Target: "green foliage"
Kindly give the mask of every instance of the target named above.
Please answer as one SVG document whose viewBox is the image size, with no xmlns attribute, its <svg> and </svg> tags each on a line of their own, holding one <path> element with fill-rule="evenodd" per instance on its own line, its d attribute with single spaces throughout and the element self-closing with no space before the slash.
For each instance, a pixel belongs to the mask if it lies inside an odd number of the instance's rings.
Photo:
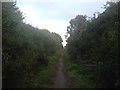
<svg viewBox="0 0 120 90">
<path fill-rule="evenodd" d="M 3 12 L 2 13 L 2 26 L 3 28 L 2 33 L 3 39 L 2 37 L 3 44 L 2 60 L 3 78 L 3 88 L 20 87 L 30 87 L 29 83 L 38 72 L 42 71 L 42 68 L 45 67 L 45 69 L 48 65 L 48 68 L 51 61 L 50 60 L 50 56 L 52 56 L 56 53 L 62 48 L 62 43 L 61 45 L 62 40 L 60 36 L 60 35 L 53 33 L 49 32 L 48 30 L 40 29 L 34 27 L 28 24 L 23 23 L 23 18 L 22 14 L 16 6 L 16 4 L 12 2 L 8 3 L 8 2 L 2 4 L 2 8 Z"/>
<path fill-rule="evenodd" d="M 67 45 L 68 54 L 69 53 L 72 59 L 75 64 L 79 65 L 79 68 L 82 68 L 83 70 L 87 68 L 87 69 L 91 68 L 93 70 L 91 71 L 85 71 L 85 75 L 87 75 L 88 72 L 92 72 L 92 78 L 96 81 L 97 87 L 117 87 L 120 85 L 119 80 L 120 82 L 119 73 L 120 75 L 118 68 L 119 63 L 118 60 L 118 31 L 119 27 L 118 27 L 120 23 L 119 22 L 118 11 L 120 6 L 120 2 L 116 3 L 107 3 L 109 4 L 106 8 L 106 9 L 103 13 L 99 14 L 97 18 L 92 18 L 94 19 L 88 20 L 85 17 L 85 16 L 80 15 L 70 21 L 70 26 L 68 27 L 67 34 L 69 36 L 67 40 L 68 44 Z M 88 65 L 92 65 L 90 66 L 88 68 Z M 84 68 L 81 67 L 83 66 Z M 83 19 L 84 17 L 84 21 Z"/>
<path fill-rule="evenodd" d="M 72 83 L 74 88 L 95 88 L 96 86 L 92 77 L 93 76 L 92 73 L 93 69 L 91 69 L 95 67 L 96 66 L 84 65 L 80 65 L 80 66 L 74 63 L 73 62 L 73 61 L 67 51 L 65 51 L 64 60 L 66 68 L 67 74 L 68 72 L 69 77 L 72 81 L 74 83 Z"/>
<path fill-rule="evenodd" d="M 54 84 L 53 80 L 54 82 L 53 78 L 54 80 L 55 69 L 56 71 L 55 66 L 56 64 L 60 54 L 60 52 L 57 52 L 57 53 L 49 57 L 49 61 L 48 64 L 49 62 L 48 66 L 41 70 L 43 71 L 40 72 L 36 75 L 35 76 L 32 80 L 30 84 L 31 87 L 34 88 L 47 88 L 45 87 L 50 88 L 52 88 Z"/>
</svg>

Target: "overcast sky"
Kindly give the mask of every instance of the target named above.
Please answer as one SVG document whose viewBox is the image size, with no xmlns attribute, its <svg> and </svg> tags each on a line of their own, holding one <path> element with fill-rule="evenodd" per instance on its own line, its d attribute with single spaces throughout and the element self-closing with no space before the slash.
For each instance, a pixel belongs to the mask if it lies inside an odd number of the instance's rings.
<svg viewBox="0 0 120 90">
<path fill-rule="evenodd" d="M 24 14 L 24 16 L 26 16 L 25 20 L 24 20 L 25 22 L 30 24 L 41 29 L 47 29 L 51 32 L 55 32 L 59 34 L 60 34 L 63 39 L 63 44 L 65 47 L 65 43 L 66 44 L 64 35 L 66 34 L 66 30 L 70 20 L 76 17 L 76 15 L 86 15 L 90 17 L 92 16 L 94 12 L 101 12 L 105 9 L 102 8 L 106 3 L 107 0 L 17 0 L 17 5 Z"/>
</svg>

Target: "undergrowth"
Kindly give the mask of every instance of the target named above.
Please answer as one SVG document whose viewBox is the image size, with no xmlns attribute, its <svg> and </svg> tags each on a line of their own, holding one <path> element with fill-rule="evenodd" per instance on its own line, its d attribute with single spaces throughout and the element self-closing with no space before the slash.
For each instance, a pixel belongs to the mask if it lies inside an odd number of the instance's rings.
<svg viewBox="0 0 120 90">
<path fill-rule="evenodd" d="M 74 63 L 73 62 L 68 53 L 65 51 L 64 60 L 65 65 L 66 69 L 67 72 L 69 77 L 72 81 L 74 89 L 75 88 L 95 88 L 96 87 L 95 82 L 94 83 L 92 72 L 93 72 L 92 69 L 93 71 L 95 67 L 96 66 L 87 64 L 85 65 L 86 64 L 78 65 Z"/>
</svg>

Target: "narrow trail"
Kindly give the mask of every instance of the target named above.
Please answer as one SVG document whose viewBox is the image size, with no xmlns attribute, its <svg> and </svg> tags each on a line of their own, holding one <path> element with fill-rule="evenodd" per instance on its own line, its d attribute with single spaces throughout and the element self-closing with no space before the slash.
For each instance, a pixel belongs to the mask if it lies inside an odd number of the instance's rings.
<svg viewBox="0 0 120 90">
<path fill-rule="evenodd" d="M 54 87 L 57 88 L 69 88 L 70 87 L 69 84 L 70 83 L 68 78 L 65 74 L 64 63 L 64 55 L 62 50 L 61 56 L 58 61 L 56 68 L 56 72 L 55 83 Z"/>
</svg>

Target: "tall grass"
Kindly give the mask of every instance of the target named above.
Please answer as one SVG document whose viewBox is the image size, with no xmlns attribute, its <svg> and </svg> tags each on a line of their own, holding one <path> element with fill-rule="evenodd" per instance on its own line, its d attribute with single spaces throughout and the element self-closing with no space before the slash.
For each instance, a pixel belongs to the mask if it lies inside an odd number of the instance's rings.
<svg viewBox="0 0 120 90">
<path fill-rule="evenodd" d="M 39 71 L 38 75 L 37 73 L 35 77 L 34 75 L 34 77 L 31 82 L 32 83 L 30 83 L 32 88 L 52 88 L 54 84 L 54 80 L 55 70 L 55 66 L 60 55 L 60 52 L 59 51 L 53 55 L 48 57 L 48 63 L 47 67 L 45 66 L 46 67 L 42 67 L 41 71 Z"/>
<path fill-rule="evenodd" d="M 92 73 L 95 67 L 94 65 L 88 65 L 90 64 L 84 65 L 86 64 L 78 65 L 74 63 L 73 62 L 73 61 L 65 49 L 64 57 L 64 61 L 66 69 L 67 72 L 69 77 L 71 80 L 73 84 L 73 87 L 76 88 L 95 88 L 96 87 L 95 82 L 93 79 L 93 77 Z"/>
</svg>

